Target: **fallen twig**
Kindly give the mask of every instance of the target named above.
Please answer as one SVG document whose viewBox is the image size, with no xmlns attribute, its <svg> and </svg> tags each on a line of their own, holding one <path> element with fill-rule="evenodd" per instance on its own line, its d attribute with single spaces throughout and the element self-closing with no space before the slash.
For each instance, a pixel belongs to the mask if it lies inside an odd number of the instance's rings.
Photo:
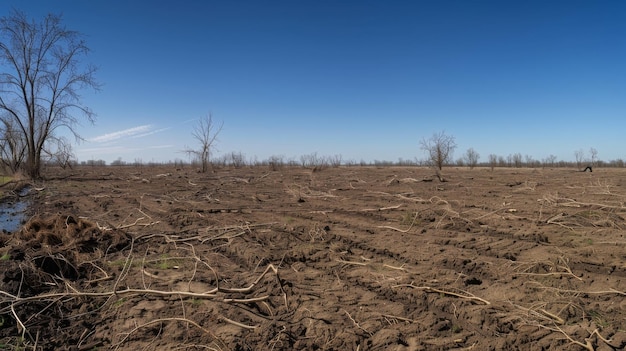
<svg viewBox="0 0 626 351">
<path fill-rule="evenodd" d="M 417 286 L 412 284 L 405 284 L 395 285 L 391 287 L 393 288 L 404 287 L 408 287 L 428 292 L 438 293 L 451 296 L 457 297 L 468 300 L 473 301 L 477 301 L 481 302 L 486 305 L 492 304 L 486 300 L 476 296 L 468 292 L 464 291 L 462 292 L 466 295 L 436 288 L 431 287 L 427 286 Z"/>
<path fill-rule="evenodd" d="M 116 229 L 125 229 L 134 226 L 142 226 L 146 227 L 154 225 L 160 223 L 160 221 L 156 221 L 148 223 L 144 223 L 140 224 L 138 222 L 146 218 L 142 217 L 139 217 L 141 218 L 137 218 L 135 222 L 130 224 L 122 225 L 116 227 Z"/>
<path fill-rule="evenodd" d="M 248 325 L 235 321 L 223 316 L 219 317 L 224 321 L 226 322 L 242 328 L 253 330 L 259 327 L 259 325 L 254 325 L 252 326 Z"/>
<path fill-rule="evenodd" d="M 377 208 L 366 208 L 358 211 L 363 212 L 376 212 L 381 211 L 392 210 L 400 208 L 403 205 L 401 204 L 399 205 L 392 206 Z"/>
<path fill-rule="evenodd" d="M 411 319 L 404 317 L 392 315 L 385 314 L 381 314 L 382 317 L 391 319 L 403 321 L 409 323 L 416 323 L 417 321 L 413 319 Z"/>
<path fill-rule="evenodd" d="M 550 327 L 539 324 L 539 327 L 556 332 L 560 333 L 571 343 L 579 346 L 589 351 L 596 351 L 596 350 L 591 341 L 594 335 L 595 335 L 601 340 L 610 346 L 611 340 L 605 338 L 599 333 L 598 329 L 593 330 L 589 336 L 584 339 L 585 343 L 575 340 L 558 326 Z"/>
<path fill-rule="evenodd" d="M 390 226 L 377 226 L 378 228 L 382 228 L 394 230 L 402 233 L 406 233 L 410 231 L 415 223 L 416 220 L 418 216 L 418 212 L 416 212 L 409 227 L 405 230 L 403 230 Z"/>
<path fill-rule="evenodd" d="M 363 327 L 350 315 L 348 311 L 344 310 L 345 313 L 348 317 L 353 323 L 356 327 L 360 329 L 369 335 L 370 337 L 373 336 L 373 333 L 372 333 Z"/>
</svg>

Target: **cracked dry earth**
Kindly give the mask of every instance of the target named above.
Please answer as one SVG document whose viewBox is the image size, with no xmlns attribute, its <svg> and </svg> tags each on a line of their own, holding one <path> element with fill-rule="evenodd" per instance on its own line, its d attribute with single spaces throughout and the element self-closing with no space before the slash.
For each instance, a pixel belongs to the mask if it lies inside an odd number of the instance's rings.
<svg viewBox="0 0 626 351">
<path fill-rule="evenodd" d="M 626 191 L 624 170 L 600 169 L 590 174 L 568 169 L 443 169 L 448 182 L 439 182 L 428 168 L 346 167 L 315 170 L 300 168 L 223 168 L 204 174 L 185 168 L 143 166 L 47 170 L 47 180 L 34 185 L 35 215 L 18 232 L 0 234 L 2 277 L 0 288 L 0 344 L 6 349 L 67 350 L 555 350 L 622 350 L 626 345 Z"/>
</svg>

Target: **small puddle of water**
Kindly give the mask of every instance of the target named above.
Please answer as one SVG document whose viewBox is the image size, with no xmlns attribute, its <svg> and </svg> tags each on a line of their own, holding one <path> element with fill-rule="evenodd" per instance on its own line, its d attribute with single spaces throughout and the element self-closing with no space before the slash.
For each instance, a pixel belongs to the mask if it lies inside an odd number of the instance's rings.
<svg viewBox="0 0 626 351">
<path fill-rule="evenodd" d="M 27 219 L 28 209 L 31 204 L 31 199 L 26 195 L 30 192 L 30 187 L 25 187 L 18 192 L 18 196 L 7 197 L 0 201 L 0 230 L 4 232 L 15 232 L 19 230 Z"/>
</svg>

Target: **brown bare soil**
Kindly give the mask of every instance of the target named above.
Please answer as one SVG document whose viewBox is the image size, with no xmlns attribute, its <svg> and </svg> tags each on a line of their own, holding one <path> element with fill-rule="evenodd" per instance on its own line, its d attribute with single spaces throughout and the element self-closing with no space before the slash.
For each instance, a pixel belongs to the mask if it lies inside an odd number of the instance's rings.
<svg viewBox="0 0 626 351">
<path fill-rule="evenodd" d="M 622 350 L 626 345 L 626 191 L 626 171 L 600 169 L 590 174 L 562 169 L 443 169 L 447 182 L 439 182 L 433 171 L 425 168 L 328 168 L 320 171 L 289 167 L 273 171 L 264 168 L 220 169 L 204 175 L 191 168 L 107 167 L 48 172 L 49 180 L 33 185 L 36 214 L 19 232 L 0 234 L 0 349 L 55 350 L 601 350 Z"/>
</svg>

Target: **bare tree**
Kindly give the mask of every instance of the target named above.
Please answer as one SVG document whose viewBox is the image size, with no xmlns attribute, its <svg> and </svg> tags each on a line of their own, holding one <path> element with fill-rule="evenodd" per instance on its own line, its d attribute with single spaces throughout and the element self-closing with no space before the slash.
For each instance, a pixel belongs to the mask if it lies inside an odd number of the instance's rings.
<svg viewBox="0 0 626 351">
<path fill-rule="evenodd" d="M 331 166 L 336 168 L 341 166 L 342 162 L 342 155 L 338 154 L 333 155 L 335 156 L 329 156 L 329 162 Z"/>
<path fill-rule="evenodd" d="M 212 150 L 217 140 L 217 137 L 221 131 L 223 126 L 223 121 L 218 125 L 213 121 L 212 114 L 210 114 L 205 117 L 200 119 L 194 128 L 192 135 L 197 142 L 201 145 L 196 149 L 187 148 L 183 151 L 190 155 L 194 155 L 201 165 L 201 170 L 204 174 L 208 169 L 208 167 Z"/>
<path fill-rule="evenodd" d="M 522 157 L 521 153 L 516 153 L 512 155 L 511 154 L 511 159 L 514 166 L 514 167 L 518 168 L 522 167 Z"/>
<path fill-rule="evenodd" d="M 79 140 L 81 140 L 75 129 L 81 116 L 92 123 L 96 120 L 94 113 L 87 107 L 81 103 L 80 89 L 91 88 L 98 90 L 99 86 L 94 77 L 97 68 L 80 62 L 89 51 L 79 32 L 67 30 L 62 24 L 60 16 L 49 14 L 40 22 L 32 21 L 22 12 L 14 11 L 9 15 L 0 19 L 0 110 L 6 112 L 2 117 L 4 122 L 13 125 L 17 134 L 25 146 L 25 158 L 23 167 L 27 175 L 33 178 L 40 178 L 41 157 L 46 143 L 53 137 L 57 128 L 65 128 Z"/>
<path fill-rule="evenodd" d="M 507 159 L 503 156 L 498 156 L 498 166 L 502 167 L 506 167 L 508 163 L 507 164 Z"/>
<path fill-rule="evenodd" d="M 284 161 L 284 156 L 282 155 L 271 155 L 267 162 L 270 169 L 270 170 L 275 171 L 283 167 L 285 162 Z"/>
<path fill-rule="evenodd" d="M 584 159 L 584 151 L 581 149 L 578 150 L 574 152 L 577 166 L 578 169 L 582 168 L 582 164 Z"/>
<path fill-rule="evenodd" d="M 488 157 L 489 159 L 489 163 L 491 170 L 492 172 L 498 163 L 498 156 L 494 154 L 490 154 Z"/>
<path fill-rule="evenodd" d="M 18 131 L 15 128 L 13 120 L 9 118 L 0 119 L 1 124 L 0 127 L 0 159 L 4 168 L 6 168 L 13 173 L 17 172 L 24 160 L 25 156 L 26 146 Z"/>
<path fill-rule="evenodd" d="M 544 166 L 545 167 L 547 166 L 554 167 L 555 164 L 557 160 L 557 156 L 551 154 L 543 160 Z"/>
<path fill-rule="evenodd" d="M 428 162 L 434 167 L 439 170 L 442 170 L 443 165 L 452 162 L 453 153 L 457 146 L 455 142 L 455 138 L 446 134 L 442 131 L 434 134 L 428 139 L 423 138 L 420 144 L 421 149 L 427 152 L 428 156 Z"/>
<path fill-rule="evenodd" d="M 591 162 L 591 166 L 595 166 L 596 165 L 598 152 L 596 148 L 591 147 L 589 151 L 590 153 Z"/>
<path fill-rule="evenodd" d="M 469 148 L 466 152 L 464 157 L 467 165 L 470 169 L 472 169 L 477 166 L 480 156 L 478 152 L 476 152 L 473 148 Z"/>
<path fill-rule="evenodd" d="M 50 163 L 56 164 L 64 169 L 68 167 L 71 169 L 72 167 L 72 163 L 76 163 L 76 158 L 73 151 L 71 143 L 65 138 L 52 138 L 47 144 L 52 147 L 43 150 L 47 156 Z"/>
<path fill-rule="evenodd" d="M 526 167 L 534 167 L 535 163 L 535 161 L 531 155 L 525 155 L 525 161 Z"/>
<path fill-rule="evenodd" d="M 324 166 L 326 161 L 325 161 L 324 157 L 318 156 L 317 152 L 314 152 L 310 154 L 301 155 L 300 158 L 300 162 L 303 168 L 313 167 L 313 168 Z"/>
<path fill-rule="evenodd" d="M 234 168 L 241 168 L 245 166 L 246 164 L 246 158 L 244 154 L 240 152 L 238 152 L 232 151 L 229 157 L 231 164 Z"/>
</svg>

